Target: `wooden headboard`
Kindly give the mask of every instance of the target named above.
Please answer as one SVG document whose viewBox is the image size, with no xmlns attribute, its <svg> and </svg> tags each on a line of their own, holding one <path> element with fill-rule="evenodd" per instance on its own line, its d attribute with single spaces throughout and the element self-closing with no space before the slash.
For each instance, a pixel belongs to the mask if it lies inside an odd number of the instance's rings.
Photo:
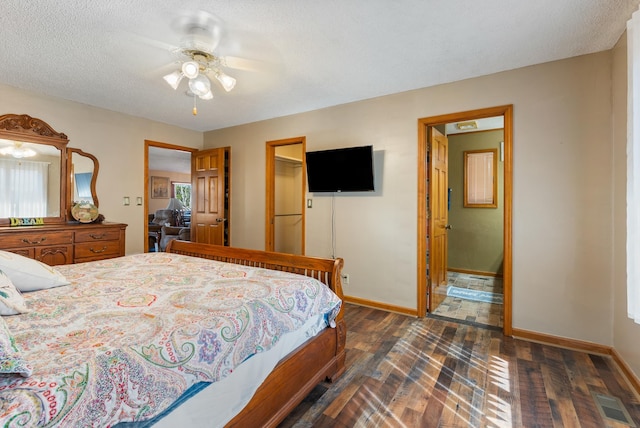
<svg viewBox="0 0 640 428">
<path fill-rule="evenodd" d="M 295 273 L 315 278 L 325 284 L 342 299 L 343 295 L 341 280 L 341 271 L 344 263 L 342 258 L 329 259 L 296 255 L 258 250 L 243 249 L 216 245 L 202 244 L 186 241 L 172 240 L 166 248 L 166 252 L 203 258 L 224 262 L 248 266 Z"/>
</svg>

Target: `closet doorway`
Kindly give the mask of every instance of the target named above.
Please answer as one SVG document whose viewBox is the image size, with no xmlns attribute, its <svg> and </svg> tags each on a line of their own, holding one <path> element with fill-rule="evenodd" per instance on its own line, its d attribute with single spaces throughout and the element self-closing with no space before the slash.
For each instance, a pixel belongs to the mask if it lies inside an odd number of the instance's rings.
<svg viewBox="0 0 640 428">
<path fill-rule="evenodd" d="M 305 159 L 306 143 L 305 137 L 298 137 L 289 139 L 266 142 L 266 193 L 265 250 L 300 255 L 305 255 L 305 201 L 306 179 Z"/>
<path fill-rule="evenodd" d="M 503 252 L 502 261 L 503 303 L 502 307 L 503 315 L 502 331 L 507 335 L 511 335 L 512 325 L 512 243 L 512 152 L 513 106 L 503 106 L 419 119 L 418 152 L 419 163 L 418 202 L 418 312 L 419 316 L 425 316 L 427 311 L 433 312 L 442 301 L 444 290 L 449 291 L 448 276 L 448 235 L 457 226 L 449 222 L 449 206 L 454 200 L 462 204 L 463 190 L 459 188 L 454 196 L 450 190 L 448 165 L 449 151 L 449 143 L 446 133 L 446 124 L 465 123 L 470 126 L 481 119 L 501 117 L 503 121 L 503 140 L 500 145 L 500 160 L 503 173 L 503 182 L 497 191 L 502 213 L 502 244 Z M 473 211 L 492 208 L 468 208 Z"/>
</svg>

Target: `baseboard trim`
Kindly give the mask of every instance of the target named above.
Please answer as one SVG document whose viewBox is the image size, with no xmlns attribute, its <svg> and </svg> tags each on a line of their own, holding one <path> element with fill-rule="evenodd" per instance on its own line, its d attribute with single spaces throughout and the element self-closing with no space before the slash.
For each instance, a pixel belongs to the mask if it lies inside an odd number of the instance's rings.
<svg viewBox="0 0 640 428">
<path fill-rule="evenodd" d="M 626 379 L 639 397 L 640 395 L 640 380 L 618 352 L 613 347 L 602 345 L 596 343 L 566 338 L 513 328 L 512 337 L 525 340 L 547 344 L 580 351 L 604 355 L 611 357 L 618 369 Z"/>
<path fill-rule="evenodd" d="M 617 365 L 619 369 L 640 398 L 640 380 L 635 374 L 615 348 L 611 348 L 611 356 L 614 361 Z"/>
<path fill-rule="evenodd" d="M 486 276 L 501 278 L 503 277 L 503 274 L 501 273 L 492 272 L 488 272 L 473 270 L 457 268 L 447 267 L 447 271 L 448 271 L 473 275 Z"/>
<path fill-rule="evenodd" d="M 591 342 L 567 338 L 546 334 L 525 330 L 518 329 L 514 328 L 511 335 L 515 338 L 525 339 L 529 341 L 538 342 L 576 350 L 605 355 L 611 355 L 611 347 L 606 346 Z"/>
<path fill-rule="evenodd" d="M 385 311 L 398 313 L 403 315 L 407 315 L 417 317 L 418 315 L 417 310 L 409 308 L 386 304 L 379 302 L 346 295 L 343 298 L 344 302 L 366 307 L 383 310 Z"/>
</svg>

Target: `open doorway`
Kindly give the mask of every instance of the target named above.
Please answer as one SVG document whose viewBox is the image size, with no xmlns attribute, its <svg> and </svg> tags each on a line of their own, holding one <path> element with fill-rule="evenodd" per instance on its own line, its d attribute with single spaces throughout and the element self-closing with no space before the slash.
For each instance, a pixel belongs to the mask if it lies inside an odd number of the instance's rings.
<svg viewBox="0 0 640 428">
<path fill-rule="evenodd" d="M 305 203 L 304 199 L 306 187 L 305 155 L 306 145 L 305 137 L 298 137 L 289 139 L 266 142 L 266 191 L 265 250 L 301 255 L 305 254 Z"/>
<path fill-rule="evenodd" d="M 418 314 L 424 317 L 428 311 L 432 314 L 451 291 L 453 296 L 458 290 L 463 296 L 466 292 L 453 285 L 457 282 L 479 281 L 485 284 L 502 281 L 502 329 L 505 334 L 511 334 L 511 271 L 512 249 L 511 245 L 512 185 L 512 105 L 419 119 L 419 177 L 418 272 Z M 485 162 L 484 167 L 491 165 L 501 171 L 502 180 L 496 188 L 495 204 L 484 203 L 476 206 L 470 205 L 460 209 L 466 196 L 465 178 L 460 176 L 466 166 L 463 153 L 478 153 L 479 145 L 489 145 L 497 147 L 487 147 L 488 153 L 495 153 L 498 160 L 492 163 L 493 156 L 477 156 Z M 498 258 L 485 239 L 476 250 L 471 249 L 465 254 L 458 254 L 450 260 L 450 256 L 472 241 L 464 233 L 473 233 L 473 228 L 460 223 L 458 227 L 462 231 L 451 244 L 454 253 L 450 251 L 449 235 L 456 227 L 448 216 L 451 212 L 453 221 L 462 222 L 469 221 L 469 216 L 493 217 L 493 224 L 497 215 L 502 219 L 500 236 L 496 238 L 501 243 L 502 257 Z M 481 138 L 472 139 L 458 136 L 447 131 L 447 124 L 457 124 L 461 127 L 474 127 L 480 119 L 495 118 L 502 120 L 503 128 Z M 453 150 L 458 162 L 450 167 L 448 161 L 452 144 L 459 144 Z M 450 211 L 453 204 L 457 204 L 455 212 Z M 452 188 L 450 178 L 456 183 Z M 487 140 L 495 141 L 489 144 Z"/>
<path fill-rule="evenodd" d="M 144 213 L 145 235 L 144 252 L 162 251 L 170 238 L 190 240 L 191 200 L 191 158 L 196 149 L 146 140 L 145 145 L 145 184 Z M 166 230 L 163 237 L 163 226 Z"/>
</svg>

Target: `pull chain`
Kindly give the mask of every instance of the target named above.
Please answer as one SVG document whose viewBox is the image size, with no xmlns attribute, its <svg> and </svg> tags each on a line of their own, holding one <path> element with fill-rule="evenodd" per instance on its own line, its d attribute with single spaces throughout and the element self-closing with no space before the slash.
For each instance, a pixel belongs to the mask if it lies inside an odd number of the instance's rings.
<svg viewBox="0 0 640 428">
<path fill-rule="evenodd" d="M 196 116 L 197 114 L 196 98 L 195 94 L 193 98 L 194 100 L 194 105 L 192 111 L 193 115 Z"/>
</svg>

